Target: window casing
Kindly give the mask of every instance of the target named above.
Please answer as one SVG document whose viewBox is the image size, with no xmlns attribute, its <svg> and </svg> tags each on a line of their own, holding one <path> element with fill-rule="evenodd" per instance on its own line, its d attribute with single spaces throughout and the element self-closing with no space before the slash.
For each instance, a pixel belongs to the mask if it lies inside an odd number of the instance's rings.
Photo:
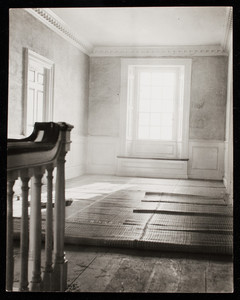
<svg viewBox="0 0 240 300">
<path fill-rule="evenodd" d="M 189 111 L 190 95 L 191 59 L 122 59 L 121 80 L 121 140 L 120 151 L 121 155 L 178 158 L 187 158 L 188 154 Z"/>
</svg>

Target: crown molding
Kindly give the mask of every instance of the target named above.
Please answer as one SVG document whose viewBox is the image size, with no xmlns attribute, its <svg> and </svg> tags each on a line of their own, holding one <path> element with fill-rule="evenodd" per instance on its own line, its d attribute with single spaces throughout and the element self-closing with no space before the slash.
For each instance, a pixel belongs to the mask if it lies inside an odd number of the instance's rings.
<svg viewBox="0 0 240 300">
<path fill-rule="evenodd" d="M 225 30 L 225 31 L 222 42 L 221 44 L 223 49 L 226 51 L 228 50 L 228 44 L 229 38 L 232 33 L 233 21 L 233 7 L 227 7 L 226 15 Z"/>
<path fill-rule="evenodd" d="M 89 56 L 92 51 L 93 46 L 88 42 L 79 37 L 76 32 L 75 32 L 60 18 L 49 9 L 45 8 L 25 8 L 25 10 L 48 27 L 80 50 Z"/>
<path fill-rule="evenodd" d="M 92 57 L 102 57 L 106 56 L 125 57 L 137 57 L 135 56 L 144 57 L 161 57 L 168 56 L 176 57 L 206 56 L 228 56 L 227 52 L 219 45 L 212 45 L 204 46 L 172 46 L 150 47 L 95 47 L 90 55 Z"/>
<path fill-rule="evenodd" d="M 170 57 L 213 56 L 223 56 L 228 55 L 227 50 L 227 46 L 229 34 L 232 28 L 232 7 L 228 7 L 225 28 L 226 28 L 224 38 L 221 45 L 191 46 L 173 46 L 139 47 L 106 47 L 102 46 L 98 47 L 93 47 L 93 45 L 81 37 L 75 32 L 59 17 L 50 10 L 52 9 L 44 8 L 25 8 L 26 11 L 44 24 L 59 35 L 76 47 L 84 53 L 92 57 L 102 57 L 106 56 L 119 57 L 162 57 L 166 56 Z"/>
</svg>

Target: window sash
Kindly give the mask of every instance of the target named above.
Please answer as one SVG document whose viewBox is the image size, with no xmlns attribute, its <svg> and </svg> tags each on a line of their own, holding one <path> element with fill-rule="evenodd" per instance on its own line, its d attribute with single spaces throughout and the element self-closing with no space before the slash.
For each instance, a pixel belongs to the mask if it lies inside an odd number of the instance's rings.
<svg viewBox="0 0 240 300">
<path fill-rule="evenodd" d="M 135 108 L 133 114 L 133 139 L 137 140 L 156 141 L 174 141 L 177 137 L 177 113 L 178 107 L 179 73 L 179 69 L 175 66 L 171 67 L 167 66 L 155 66 L 141 67 L 135 67 L 134 96 L 134 106 Z M 144 87 L 148 87 L 148 97 L 141 97 L 140 92 Z M 173 76 L 173 83 L 169 85 L 169 83 L 166 78 L 169 73 Z M 156 91 L 160 93 L 161 98 L 157 97 L 155 98 L 151 91 Z M 174 88 L 173 93 L 169 96 L 166 91 L 169 91 L 169 87 Z M 145 85 L 141 85 L 141 77 L 145 77 Z M 145 114 L 145 124 L 141 121 L 142 114 Z M 162 117 L 159 120 L 159 124 L 157 124 L 157 114 Z M 169 122 L 169 113 L 172 115 L 171 120 L 173 121 Z M 163 86 L 168 87 L 165 91 L 165 96 Z M 156 79 L 163 80 L 160 84 Z M 159 106 L 159 101 L 163 103 Z M 166 109 L 166 105 L 168 105 L 168 109 Z M 155 93 L 156 97 L 159 94 Z M 163 120 L 165 117 L 165 123 Z M 160 92 L 160 88 L 161 90 L 163 93 Z"/>
</svg>

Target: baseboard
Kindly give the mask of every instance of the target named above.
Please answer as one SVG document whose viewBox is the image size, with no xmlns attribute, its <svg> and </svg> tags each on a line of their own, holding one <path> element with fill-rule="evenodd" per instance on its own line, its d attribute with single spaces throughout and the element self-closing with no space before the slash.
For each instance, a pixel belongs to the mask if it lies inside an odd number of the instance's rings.
<svg viewBox="0 0 240 300">
<path fill-rule="evenodd" d="M 228 181 L 226 177 L 224 175 L 223 180 L 224 185 L 227 189 L 228 183 Z"/>
</svg>

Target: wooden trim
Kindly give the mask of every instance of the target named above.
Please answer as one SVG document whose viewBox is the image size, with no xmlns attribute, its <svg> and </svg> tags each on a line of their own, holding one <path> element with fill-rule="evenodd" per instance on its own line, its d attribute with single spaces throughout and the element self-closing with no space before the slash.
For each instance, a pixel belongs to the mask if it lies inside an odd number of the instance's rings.
<svg viewBox="0 0 240 300">
<path fill-rule="evenodd" d="M 188 158 L 166 158 L 150 157 L 145 157 L 129 156 L 117 156 L 117 158 L 132 159 L 140 159 L 155 160 L 161 160 L 176 161 L 187 161 L 190 159 Z"/>
<path fill-rule="evenodd" d="M 202 140 L 189 140 L 189 153 L 188 174 L 189 178 L 198 179 L 205 179 L 222 180 L 224 175 L 224 141 Z"/>
<path fill-rule="evenodd" d="M 228 54 L 221 46 L 217 45 L 199 45 L 197 46 L 171 46 L 149 47 L 95 47 L 90 55 L 92 57 L 132 57 L 130 56 L 137 57 L 183 57 L 206 56 L 227 56 Z"/>
<path fill-rule="evenodd" d="M 229 52 L 228 45 L 228 41 L 229 37 L 232 32 L 233 20 L 233 7 L 228 7 L 227 10 L 226 15 L 225 32 L 221 45 L 224 51 Z"/>
<path fill-rule="evenodd" d="M 137 157 L 124 157 L 118 159 L 117 164 L 117 171 L 116 175 L 121 176 L 147 177 L 156 178 L 188 178 L 187 169 L 188 161 L 184 160 L 163 159 L 148 159 L 143 158 L 137 159 Z"/>
<path fill-rule="evenodd" d="M 28 90 L 28 76 L 29 58 L 28 60 L 29 54 L 29 49 L 27 48 L 24 49 L 24 54 L 23 58 L 24 60 L 23 64 L 24 70 L 23 69 L 24 74 L 23 89 L 23 102 L 22 121 L 22 130 L 21 134 L 26 135 L 27 131 L 27 108 Z"/>
</svg>

